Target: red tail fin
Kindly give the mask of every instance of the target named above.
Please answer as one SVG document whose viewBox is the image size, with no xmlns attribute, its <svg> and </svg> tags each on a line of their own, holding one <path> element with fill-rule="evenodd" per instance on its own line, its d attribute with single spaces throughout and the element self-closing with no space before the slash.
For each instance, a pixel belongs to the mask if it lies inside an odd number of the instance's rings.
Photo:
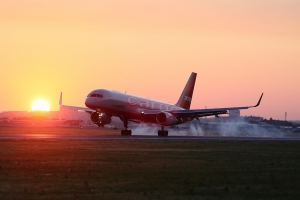
<svg viewBox="0 0 300 200">
<path fill-rule="evenodd" d="M 192 72 L 189 78 L 187 83 L 186 84 L 178 101 L 175 105 L 181 107 L 185 109 L 190 109 L 190 107 L 192 99 L 194 87 L 196 81 L 197 73 Z"/>
</svg>

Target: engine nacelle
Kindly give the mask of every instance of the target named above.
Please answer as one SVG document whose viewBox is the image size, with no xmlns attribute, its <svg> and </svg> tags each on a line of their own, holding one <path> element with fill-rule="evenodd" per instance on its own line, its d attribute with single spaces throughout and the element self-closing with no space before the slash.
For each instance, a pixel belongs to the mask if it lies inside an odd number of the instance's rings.
<svg viewBox="0 0 300 200">
<path fill-rule="evenodd" d="M 103 126 L 106 124 L 110 124 L 111 122 L 111 117 L 105 113 L 100 113 L 95 112 L 91 113 L 91 116 L 90 116 L 93 123 Z"/>
<path fill-rule="evenodd" d="M 178 121 L 176 117 L 174 117 L 171 113 L 162 111 L 163 112 L 158 113 L 156 117 L 157 124 L 158 122 L 160 125 L 169 126 L 175 125 Z"/>
</svg>

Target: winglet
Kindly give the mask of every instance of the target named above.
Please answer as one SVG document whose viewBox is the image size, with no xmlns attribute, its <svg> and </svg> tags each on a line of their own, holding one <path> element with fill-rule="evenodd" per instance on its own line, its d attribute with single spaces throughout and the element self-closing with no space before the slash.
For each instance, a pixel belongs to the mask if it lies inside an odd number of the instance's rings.
<svg viewBox="0 0 300 200">
<path fill-rule="evenodd" d="M 61 92 L 59 101 L 59 105 L 62 105 L 62 92 Z"/>
<path fill-rule="evenodd" d="M 258 102 L 255 106 L 252 107 L 258 107 L 259 106 L 264 93 L 262 93 Z"/>
</svg>

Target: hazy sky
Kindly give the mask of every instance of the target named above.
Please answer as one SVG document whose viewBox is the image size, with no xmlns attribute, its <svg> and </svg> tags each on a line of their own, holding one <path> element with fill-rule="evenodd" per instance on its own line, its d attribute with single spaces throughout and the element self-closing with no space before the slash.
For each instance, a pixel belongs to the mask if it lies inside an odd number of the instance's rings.
<svg viewBox="0 0 300 200">
<path fill-rule="evenodd" d="M 59 92 L 63 92 L 63 103 L 76 106 L 84 106 L 84 100 L 89 91 L 96 88 L 107 88 L 169 102 L 175 104 L 191 72 L 198 72 L 192 105 L 192 108 L 239 106 L 254 105 L 263 91 L 265 94 L 260 107 L 242 111 L 242 115 L 255 115 L 267 118 L 284 119 L 284 112 L 288 113 L 288 119 L 300 119 L 300 92 L 298 88 L 300 84 L 300 0 L 206 0 L 153 0 L 149 1 L 137 0 L 102 1 L 98 0 L 0 0 L 0 111 L 17 110 L 30 110 L 32 102 L 39 97 L 49 101 L 52 110 L 58 110 Z"/>
</svg>

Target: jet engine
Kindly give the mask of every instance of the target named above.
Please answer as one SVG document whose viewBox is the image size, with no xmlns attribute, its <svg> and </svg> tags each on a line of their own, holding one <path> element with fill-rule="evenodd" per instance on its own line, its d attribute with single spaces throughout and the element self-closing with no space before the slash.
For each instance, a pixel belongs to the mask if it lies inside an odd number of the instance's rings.
<svg viewBox="0 0 300 200">
<path fill-rule="evenodd" d="M 100 126 L 104 126 L 106 124 L 110 124 L 111 122 L 111 118 L 108 114 L 104 113 L 93 112 L 92 114 L 91 112 L 91 118 L 92 122 L 99 125 Z"/>
<path fill-rule="evenodd" d="M 171 113 L 167 112 L 163 112 L 165 111 L 158 113 L 156 117 L 157 124 L 158 122 L 161 125 L 168 126 L 175 125 L 178 121 L 176 117 L 174 117 Z"/>
</svg>

